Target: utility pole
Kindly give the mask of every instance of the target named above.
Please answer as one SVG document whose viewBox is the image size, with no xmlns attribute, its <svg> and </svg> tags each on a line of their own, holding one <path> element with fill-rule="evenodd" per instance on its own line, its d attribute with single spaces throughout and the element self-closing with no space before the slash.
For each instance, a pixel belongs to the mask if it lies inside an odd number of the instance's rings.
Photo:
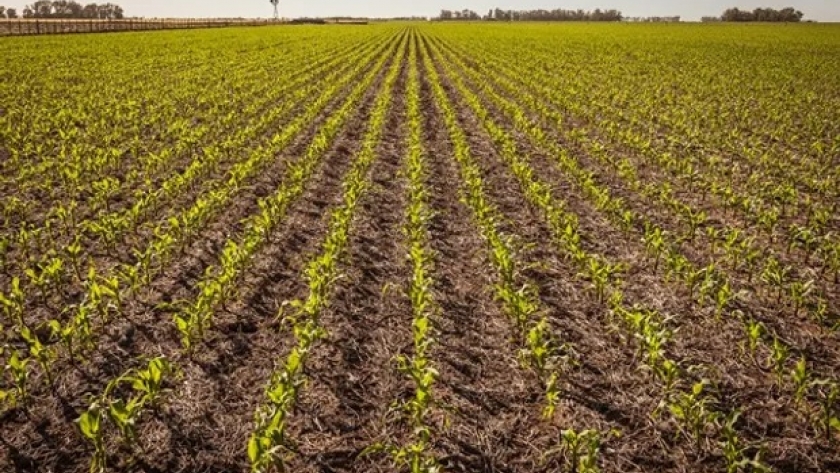
<svg viewBox="0 0 840 473">
<path fill-rule="evenodd" d="M 274 19 L 275 21 L 279 20 L 279 12 L 278 8 L 279 0 L 270 0 L 270 3 L 273 5 L 274 9 Z"/>
</svg>

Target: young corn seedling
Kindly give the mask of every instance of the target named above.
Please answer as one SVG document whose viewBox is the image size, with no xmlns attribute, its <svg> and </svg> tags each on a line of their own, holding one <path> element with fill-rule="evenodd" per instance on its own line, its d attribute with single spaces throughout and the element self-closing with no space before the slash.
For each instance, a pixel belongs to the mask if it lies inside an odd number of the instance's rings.
<svg viewBox="0 0 840 473">
<path fill-rule="evenodd" d="M 757 223 L 763 230 L 770 239 L 771 243 L 775 243 L 775 231 L 779 221 L 780 213 L 776 208 L 770 208 L 764 210 L 759 214 Z"/>
<path fill-rule="evenodd" d="M 543 318 L 529 329 L 526 336 L 526 348 L 522 349 L 521 354 L 527 365 L 531 365 L 542 379 L 546 373 L 546 371 L 552 369 L 553 362 L 557 352 L 551 339 L 551 334 L 546 320 Z"/>
<path fill-rule="evenodd" d="M 16 277 L 11 280 L 11 291 L 7 296 L 0 292 L 0 304 L 7 319 L 11 322 L 15 323 L 17 327 L 22 328 L 26 326 L 24 319 L 24 311 L 25 295 L 20 286 L 20 280 Z"/>
<path fill-rule="evenodd" d="M 673 279 L 679 280 L 682 279 L 688 281 L 688 277 L 686 275 L 693 271 L 691 264 L 683 255 L 676 252 L 666 253 L 666 261 L 668 268 L 666 275 L 666 281 L 670 282 Z"/>
<path fill-rule="evenodd" d="M 764 252 L 760 249 L 755 247 L 751 247 L 750 249 L 745 250 L 743 255 L 744 261 L 746 265 L 747 271 L 747 279 L 748 283 L 752 283 L 753 278 L 760 261 L 764 258 Z"/>
<path fill-rule="evenodd" d="M 76 201 L 72 201 L 67 205 L 62 205 L 57 208 L 55 212 L 55 216 L 61 223 L 64 229 L 64 232 L 68 234 L 73 234 L 76 230 L 76 210 L 78 205 Z"/>
<path fill-rule="evenodd" d="M 28 367 L 29 359 L 21 357 L 17 350 L 12 350 L 10 357 L 6 366 L 6 370 L 10 373 L 15 389 L 14 393 L 7 396 L 10 405 L 26 404 L 28 400 L 27 382 L 28 380 Z"/>
<path fill-rule="evenodd" d="M 761 276 L 761 280 L 772 287 L 776 289 L 776 303 L 778 304 L 781 300 L 784 288 L 787 282 L 790 271 L 790 267 L 782 267 L 776 258 L 769 257 Z"/>
<path fill-rule="evenodd" d="M 701 278 L 699 282 L 699 304 L 705 304 L 707 300 L 712 300 L 719 293 L 718 288 L 720 284 L 719 276 L 713 263 L 708 266 L 701 269 Z"/>
<path fill-rule="evenodd" d="M 792 235 L 787 249 L 788 255 L 793 248 L 802 248 L 802 250 L 806 252 L 806 264 L 808 264 L 811 256 L 818 245 L 817 237 L 811 229 L 807 227 L 801 227 L 794 225 L 791 229 Z"/>
<path fill-rule="evenodd" d="M 119 293 L 119 277 L 107 278 L 98 277 L 95 266 L 90 266 L 88 272 L 86 283 L 87 291 L 86 297 L 87 297 L 86 303 L 98 314 L 102 323 L 107 323 L 109 319 L 109 314 L 112 309 L 120 310 L 121 304 L 121 297 Z"/>
<path fill-rule="evenodd" d="M 735 296 L 731 286 L 727 279 L 723 284 L 720 285 L 715 295 L 716 313 L 716 317 L 719 321 L 721 319 L 724 311 Z"/>
<path fill-rule="evenodd" d="M 279 472 L 285 472 L 284 461 L 280 455 L 286 442 L 284 432 L 285 416 L 280 408 L 273 405 L 261 407 L 257 414 L 256 426 L 248 442 L 247 452 L 251 466 L 252 473 L 267 473 L 275 466 Z"/>
<path fill-rule="evenodd" d="M 28 228 L 24 227 L 19 231 L 17 241 L 17 245 L 22 254 L 22 259 L 24 264 L 28 264 L 32 258 L 32 250 L 31 246 L 33 242 L 34 236 L 32 232 Z"/>
<path fill-rule="evenodd" d="M 82 272 L 82 260 L 81 256 L 82 252 L 81 237 L 77 235 L 73 242 L 69 245 L 65 247 L 65 252 L 67 253 L 73 273 L 76 277 L 77 281 L 83 281 Z"/>
<path fill-rule="evenodd" d="M 712 407 L 714 400 L 705 394 L 706 387 L 709 383 L 706 379 L 693 385 L 690 393 L 677 393 L 672 399 L 665 401 L 669 412 L 678 422 L 679 429 L 685 437 L 694 440 L 698 451 L 701 447 L 705 430 L 716 421 L 716 414 Z"/>
<path fill-rule="evenodd" d="M 131 297 L 135 297 L 137 296 L 142 285 L 142 277 L 141 268 L 139 265 L 127 266 L 125 265 L 119 269 L 119 277 L 124 281 L 125 281 L 128 287 L 128 292 Z"/>
<path fill-rule="evenodd" d="M 680 377 L 680 369 L 677 362 L 665 357 L 657 366 L 653 367 L 654 372 L 663 384 L 663 393 L 666 398 L 671 395 L 676 386 L 676 384 Z"/>
<path fill-rule="evenodd" d="M 725 417 L 721 430 L 721 434 L 723 438 L 720 443 L 726 463 L 727 473 L 738 473 L 742 472 L 761 473 L 772 473 L 772 469 L 765 465 L 760 460 L 761 451 L 757 452 L 753 458 L 746 457 L 746 453 L 749 449 L 743 445 L 736 431 L 735 426 L 741 415 L 741 411 L 735 411 Z"/>
<path fill-rule="evenodd" d="M 65 347 L 71 359 L 75 357 L 74 345 L 75 337 L 75 328 L 71 322 L 63 326 L 59 320 L 53 319 L 48 322 L 48 326 L 50 329 L 52 336 L 58 339 Z"/>
<path fill-rule="evenodd" d="M 38 264 L 37 268 L 26 268 L 25 273 L 33 285 L 38 288 L 44 301 L 49 301 L 49 289 L 58 284 L 63 274 L 63 260 L 59 258 L 51 258 L 46 262 Z"/>
<path fill-rule="evenodd" d="M 545 419 L 549 419 L 553 418 L 562 395 L 562 390 L 559 384 L 559 374 L 556 372 L 552 372 L 545 381 L 545 389 L 546 405 L 543 410 L 543 416 Z"/>
<path fill-rule="evenodd" d="M 759 344 L 766 330 L 761 322 L 751 318 L 744 321 L 744 327 L 747 338 L 747 345 L 750 355 L 755 358 Z"/>
<path fill-rule="evenodd" d="M 777 383 L 780 388 L 783 387 L 784 376 L 785 372 L 785 365 L 789 357 L 789 349 L 787 345 L 782 342 L 778 337 L 774 337 L 773 343 L 770 355 L 770 362 L 777 377 Z"/>
<path fill-rule="evenodd" d="M 794 306 L 794 316 L 798 316 L 801 308 L 805 306 L 814 288 L 814 280 L 810 280 L 805 282 L 797 281 L 792 282 L 789 287 L 789 294 Z"/>
<path fill-rule="evenodd" d="M 133 250 L 133 254 L 137 261 L 137 265 L 139 266 L 139 271 L 142 275 L 143 279 L 143 284 L 147 286 L 151 285 L 152 275 L 152 259 L 153 253 L 150 251 L 142 252 L 137 250 Z"/>
<path fill-rule="evenodd" d="M 685 214 L 689 225 L 689 232 L 687 237 L 688 241 L 694 241 L 698 228 L 705 224 L 708 220 L 708 216 L 705 211 L 692 211 L 690 210 Z"/>
<path fill-rule="evenodd" d="M 176 312 L 173 316 L 173 320 L 176 328 L 180 334 L 182 347 L 186 353 L 191 353 L 197 339 L 202 338 L 202 334 L 198 316 L 191 307 L 185 310 Z"/>
<path fill-rule="evenodd" d="M 44 345 L 39 339 L 36 334 L 27 327 L 21 327 L 20 332 L 21 336 L 27 344 L 31 357 L 40 365 L 47 379 L 48 384 L 51 386 L 53 381 L 51 369 L 51 365 L 56 356 L 54 350 Z"/>
<path fill-rule="evenodd" d="M 422 439 L 418 441 L 401 447 L 382 443 L 377 443 L 368 447 L 362 452 L 361 456 L 369 455 L 375 453 L 385 453 L 389 455 L 397 468 L 405 468 L 411 473 L 442 473 L 443 469 L 438 463 L 435 458 L 428 453 L 428 442 Z"/>
<path fill-rule="evenodd" d="M 1 271 L 9 276 L 8 265 L 8 254 L 11 243 L 8 237 L 0 237 L 0 271 Z"/>
<path fill-rule="evenodd" d="M 107 454 L 104 443 L 103 421 L 103 417 L 102 410 L 98 402 L 94 402 L 89 407 L 77 420 L 81 432 L 86 439 L 92 444 L 94 451 L 90 464 L 90 473 L 104 473 L 106 469 Z"/>
<path fill-rule="evenodd" d="M 120 432 L 124 443 L 129 446 L 133 445 L 136 441 L 136 425 L 142 411 L 143 403 L 140 398 L 131 398 L 127 402 L 121 399 L 108 400 L 107 405 L 107 415 L 109 419 L 117 428 Z"/>
<path fill-rule="evenodd" d="M 414 397 L 403 404 L 403 408 L 410 418 L 415 426 L 423 426 L 426 414 L 433 400 L 433 392 L 432 388 L 439 374 L 437 370 L 428 365 L 428 360 L 424 357 L 415 356 L 410 359 L 404 356 L 397 357 L 398 371 L 410 377 L 414 381 L 415 387 L 415 393 Z"/>
<path fill-rule="evenodd" d="M 573 473 L 599 473 L 598 460 L 600 455 L 601 443 L 601 434 L 595 430 L 589 429 L 578 432 L 573 429 L 568 429 L 561 432 L 561 440 L 559 448 L 546 453 L 546 456 L 552 455 L 556 453 L 561 453 L 566 459 L 569 471 Z"/>
<path fill-rule="evenodd" d="M 74 315 L 72 321 L 73 331 L 77 341 L 76 345 L 81 349 L 89 351 L 94 349 L 95 345 L 93 337 L 92 320 L 92 316 L 94 311 L 88 303 L 82 303 Z"/>
<path fill-rule="evenodd" d="M 826 439 L 831 439 L 834 432 L 840 432 L 840 417 L 838 417 L 838 400 L 840 400 L 840 384 L 831 380 L 821 379 L 812 382 L 812 386 L 815 388 L 820 406 L 820 411 L 817 419 L 819 428 L 823 433 Z"/>
<path fill-rule="evenodd" d="M 712 226 L 708 226 L 705 230 L 711 246 L 711 253 L 713 256 L 717 255 L 718 249 L 718 242 L 721 237 L 722 231 L 716 227 Z"/>
<path fill-rule="evenodd" d="M 145 369 L 137 371 L 135 375 L 126 377 L 125 381 L 130 382 L 134 390 L 141 394 L 140 402 L 144 405 L 154 405 L 157 401 L 161 393 L 164 377 L 174 372 L 173 364 L 164 357 L 158 357 L 151 360 Z"/>
<path fill-rule="evenodd" d="M 801 405 L 811 385 L 811 375 L 808 369 L 806 358 L 802 356 L 791 371 L 790 375 L 794 388 L 794 399 L 797 405 Z"/>
<path fill-rule="evenodd" d="M 741 253 L 740 249 L 741 231 L 737 229 L 734 229 L 726 233 L 724 244 L 724 248 L 727 260 L 731 261 L 731 269 L 736 270 L 738 267 Z"/>
<path fill-rule="evenodd" d="M 623 269 L 623 265 L 619 264 L 614 265 L 596 258 L 590 258 L 584 270 L 583 276 L 591 281 L 592 286 L 595 291 L 597 301 L 603 303 L 605 300 L 606 292 L 612 281 Z"/>
</svg>

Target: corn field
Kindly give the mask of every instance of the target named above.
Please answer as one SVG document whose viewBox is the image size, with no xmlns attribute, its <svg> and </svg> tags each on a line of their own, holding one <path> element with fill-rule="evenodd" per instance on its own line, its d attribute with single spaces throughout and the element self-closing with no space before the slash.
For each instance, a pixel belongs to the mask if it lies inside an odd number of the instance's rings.
<svg viewBox="0 0 840 473">
<path fill-rule="evenodd" d="M 840 27 L 828 25 L 456 24 L 384 23 L 356 27 L 303 26 L 2 38 L 0 76 L 0 472 L 465 472 L 630 472 L 840 472 L 840 52 Z"/>
</svg>

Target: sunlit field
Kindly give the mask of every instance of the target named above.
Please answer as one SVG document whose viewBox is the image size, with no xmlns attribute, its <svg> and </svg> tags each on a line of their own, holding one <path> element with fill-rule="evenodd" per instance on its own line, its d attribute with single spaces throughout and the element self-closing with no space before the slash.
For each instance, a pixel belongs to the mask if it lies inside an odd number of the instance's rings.
<svg viewBox="0 0 840 473">
<path fill-rule="evenodd" d="M 384 23 L 361 26 L 299 26 L 6 38 L 0 40 L 0 470 L 14 472 L 607 472 L 840 472 L 840 25 L 447 24 Z"/>
</svg>

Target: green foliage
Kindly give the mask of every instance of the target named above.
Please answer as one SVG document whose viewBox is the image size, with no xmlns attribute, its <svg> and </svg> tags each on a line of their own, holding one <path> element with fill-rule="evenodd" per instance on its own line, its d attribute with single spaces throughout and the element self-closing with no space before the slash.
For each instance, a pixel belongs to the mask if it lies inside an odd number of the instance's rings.
<svg viewBox="0 0 840 473">
<path fill-rule="evenodd" d="M 258 407 L 255 413 L 255 424 L 247 444 L 249 462 L 254 473 L 261 473 L 273 470 L 286 471 L 285 453 L 290 449 L 286 433 L 286 423 L 305 381 L 304 367 L 311 350 L 317 342 L 327 336 L 326 330 L 320 325 L 320 315 L 329 303 L 331 287 L 338 277 L 338 261 L 347 246 L 350 227 L 361 197 L 369 187 L 369 170 L 376 158 L 376 146 L 384 131 L 385 122 L 393 100 L 392 91 L 399 72 L 407 41 L 406 35 L 402 35 L 401 40 L 393 45 L 397 52 L 387 69 L 385 80 L 377 95 L 361 148 L 344 180 L 344 193 L 341 204 L 330 212 L 329 229 L 319 253 L 306 264 L 303 276 L 308 286 L 308 294 L 304 299 L 290 302 L 296 313 L 289 319 L 297 343 L 274 372 L 265 392 L 265 402 Z M 310 167 L 300 169 L 300 179 L 313 172 L 312 168 L 349 115 L 355 100 L 359 100 L 379 70 L 385 67 L 390 54 L 382 54 L 366 77 L 366 82 L 359 83 L 341 109 L 333 115 L 316 137 L 300 165 Z M 263 214 L 281 215 L 263 205 Z M 242 245 L 247 248 L 254 243 L 246 242 Z M 423 377 L 422 382 L 430 382 Z M 296 184 L 302 187 L 303 181 Z"/>
</svg>

